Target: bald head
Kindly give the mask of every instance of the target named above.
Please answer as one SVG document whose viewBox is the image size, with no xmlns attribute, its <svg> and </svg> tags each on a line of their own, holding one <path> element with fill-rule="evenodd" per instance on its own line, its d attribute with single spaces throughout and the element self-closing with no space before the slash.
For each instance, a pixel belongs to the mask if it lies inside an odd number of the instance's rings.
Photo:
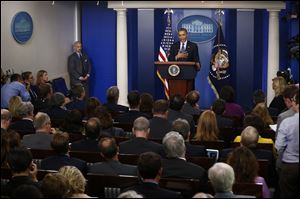
<svg viewBox="0 0 300 199">
<path fill-rule="evenodd" d="M 10 124 L 11 118 L 12 117 L 10 113 L 7 109 L 1 109 L 1 128 L 3 129 L 7 129 Z"/>
<path fill-rule="evenodd" d="M 252 148 L 256 147 L 257 141 L 258 143 L 259 136 L 258 131 L 253 126 L 249 126 L 247 127 L 242 131 L 241 136 L 241 145 L 246 146 L 244 147 Z"/>
<path fill-rule="evenodd" d="M 118 149 L 117 145 L 114 138 L 104 137 L 99 142 L 99 146 L 101 153 L 102 157 L 106 159 L 106 160 L 117 159 Z"/>
</svg>

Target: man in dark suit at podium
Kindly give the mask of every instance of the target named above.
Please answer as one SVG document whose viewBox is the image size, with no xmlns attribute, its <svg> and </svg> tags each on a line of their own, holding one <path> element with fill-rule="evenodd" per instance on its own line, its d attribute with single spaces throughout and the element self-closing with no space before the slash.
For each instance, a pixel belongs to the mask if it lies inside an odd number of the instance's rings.
<svg viewBox="0 0 300 199">
<path fill-rule="evenodd" d="M 68 61 L 68 71 L 70 76 L 70 80 L 71 88 L 76 85 L 81 83 L 85 90 L 85 97 L 88 98 L 89 96 L 89 91 L 88 84 L 91 71 L 91 65 L 87 55 L 86 54 L 82 52 L 82 45 L 80 41 L 76 41 L 73 45 L 74 53 L 69 56 Z"/>
<path fill-rule="evenodd" d="M 200 70 L 201 64 L 200 66 L 200 61 L 198 53 L 198 48 L 196 43 L 191 42 L 187 40 L 187 30 L 184 28 L 180 28 L 178 31 L 178 33 L 179 41 L 174 43 L 171 47 L 170 52 L 168 59 L 168 61 L 189 61 L 196 62 L 197 70 Z"/>
</svg>

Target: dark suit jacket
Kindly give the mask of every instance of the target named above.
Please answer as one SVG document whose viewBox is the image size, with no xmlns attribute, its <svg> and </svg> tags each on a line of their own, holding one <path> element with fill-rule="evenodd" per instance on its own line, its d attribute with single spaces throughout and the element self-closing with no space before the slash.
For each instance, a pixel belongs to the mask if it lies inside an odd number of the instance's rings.
<svg viewBox="0 0 300 199">
<path fill-rule="evenodd" d="M 122 137 L 126 136 L 126 134 L 122 128 L 114 127 L 110 127 L 112 128 L 102 129 L 101 130 L 100 134 L 103 135 L 108 135 L 112 137 Z"/>
<path fill-rule="evenodd" d="M 37 182 L 33 181 L 31 177 L 27 176 L 15 176 L 17 177 L 13 177 L 6 185 L 2 185 L 2 182 L 1 185 L 1 196 L 11 196 L 11 195 L 15 189 L 16 190 L 19 186 L 24 185 L 32 185 L 38 187 L 36 188 L 40 188 L 40 184 Z"/>
<path fill-rule="evenodd" d="M 131 187 L 130 187 L 124 190 L 124 192 L 126 191 L 133 190 L 140 194 L 144 196 L 144 198 L 180 198 L 182 197 L 180 193 L 172 191 L 165 189 L 159 187 L 159 185 L 151 182 L 144 182 L 135 186 Z"/>
<path fill-rule="evenodd" d="M 163 170 L 162 177 L 171 178 L 173 177 L 178 178 L 187 178 L 198 179 L 203 183 L 207 183 L 208 178 L 207 177 L 207 172 L 201 167 L 197 165 L 178 158 L 167 158 L 162 160 Z"/>
<path fill-rule="evenodd" d="M 168 119 L 171 123 L 177 119 L 180 118 L 184 119 L 188 121 L 190 125 L 191 135 L 191 137 L 193 137 L 195 133 L 195 123 L 192 116 L 181 112 L 180 111 L 176 111 L 171 109 L 169 109 L 168 115 Z"/>
<path fill-rule="evenodd" d="M 146 138 L 137 137 L 135 138 L 133 138 L 127 141 L 121 142 L 119 145 L 119 153 L 124 154 L 135 154 L 140 155 L 141 153 L 148 152 L 154 152 L 158 154 L 163 155 L 164 154 L 162 145 L 145 139 Z"/>
<path fill-rule="evenodd" d="M 182 112 L 186 114 L 194 116 L 192 115 L 195 115 L 200 116 L 201 112 L 202 111 L 198 108 L 193 107 L 193 106 L 188 103 L 185 103 L 182 108 L 181 111 Z"/>
<path fill-rule="evenodd" d="M 200 60 L 199 57 L 197 44 L 192 42 L 188 41 L 187 42 L 186 50 L 188 54 L 188 57 L 185 59 L 180 60 L 176 60 L 175 57 L 180 49 L 180 41 L 179 41 L 177 42 L 176 42 L 172 45 L 170 50 L 170 54 L 168 58 L 169 61 L 188 61 L 199 62 L 200 64 Z"/>
<path fill-rule="evenodd" d="M 98 173 L 102 174 L 119 175 L 126 175 L 137 176 L 138 172 L 137 171 L 137 167 L 132 165 L 123 164 L 118 161 L 114 160 L 112 160 L 110 161 L 100 162 L 96 163 L 89 167 L 89 173 Z"/>
<path fill-rule="evenodd" d="M 86 108 L 86 101 L 84 100 L 80 100 L 76 99 L 72 101 L 67 104 L 66 103 L 66 108 L 69 110 L 77 109 L 78 110 L 82 112 L 80 113 L 84 113 L 84 112 Z"/>
<path fill-rule="evenodd" d="M 50 144 L 52 139 L 53 135 L 46 133 L 37 132 L 34 134 L 29 134 L 24 136 L 22 140 L 22 145 L 29 148 L 38 149 L 46 149 L 50 150 L 52 149 Z"/>
<path fill-rule="evenodd" d="M 51 121 L 62 121 L 67 117 L 68 111 L 61 108 L 59 107 L 53 106 L 47 109 L 42 110 L 42 112 L 44 112 L 48 114 L 51 119 Z"/>
<path fill-rule="evenodd" d="M 91 65 L 87 55 L 86 54 L 82 52 L 82 61 L 79 57 L 76 52 L 75 52 L 71 54 L 68 59 L 68 70 L 70 77 L 70 84 L 73 85 L 80 83 L 86 83 L 79 80 L 80 75 L 81 76 L 83 77 L 87 74 L 91 74 Z"/>
<path fill-rule="evenodd" d="M 98 147 L 98 142 L 97 140 L 93 140 L 89 139 L 85 138 L 87 139 L 81 139 L 83 140 L 76 141 L 71 144 L 71 150 L 74 151 L 85 151 L 96 152 L 100 152 L 99 145 Z"/>
<path fill-rule="evenodd" d="M 162 139 L 165 135 L 166 134 L 170 131 L 172 126 L 170 122 L 166 119 L 158 117 L 152 117 L 154 118 L 150 119 L 150 130 L 149 139 Z"/>
<path fill-rule="evenodd" d="M 77 167 L 84 175 L 87 171 L 87 164 L 85 161 L 75 158 L 69 156 L 64 154 L 59 154 L 61 155 L 57 155 L 51 156 L 42 160 L 41 163 L 41 169 L 46 170 L 59 170 L 61 167 L 66 166 L 73 166 Z"/>
<path fill-rule="evenodd" d="M 114 112 L 125 112 L 129 111 L 129 108 L 125 106 L 114 103 L 110 103 L 108 102 L 102 105 L 105 106 L 109 111 Z"/>
<path fill-rule="evenodd" d="M 186 156 L 189 157 L 207 157 L 207 152 L 205 146 L 199 145 L 193 145 L 188 142 L 185 142 L 186 148 Z"/>
<path fill-rule="evenodd" d="M 50 108 L 49 101 L 46 97 L 46 99 L 44 98 L 38 97 L 35 102 L 34 105 L 34 111 L 35 115 L 36 113 L 42 111 L 40 110 L 45 110 L 49 108 Z"/>
<path fill-rule="evenodd" d="M 226 118 L 220 115 L 216 115 L 216 118 L 219 130 L 220 128 L 229 127 L 234 127 L 234 121 L 228 118 Z"/>
<path fill-rule="evenodd" d="M 10 129 L 14 130 L 20 134 L 20 137 L 22 137 L 27 134 L 33 134 L 35 133 L 35 129 L 33 125 L 33 122 L 29 120 L 25 119 L 20 119 L 22 120 L 17 120 L 17 121 L 11 124 L 10 123 L 9 129 Z"/>
<path fill-rule="evenodd" d="M 137 119 L 137 118 L 142 116 L 148 118 L 149 116 L 145 114 L 138 111 L 132 110 L 129 111 L 120 115 L 116 118 L 115 119 L 116 122 L 131 124 L 133 124 L 134 120 Z"/>
</svg>

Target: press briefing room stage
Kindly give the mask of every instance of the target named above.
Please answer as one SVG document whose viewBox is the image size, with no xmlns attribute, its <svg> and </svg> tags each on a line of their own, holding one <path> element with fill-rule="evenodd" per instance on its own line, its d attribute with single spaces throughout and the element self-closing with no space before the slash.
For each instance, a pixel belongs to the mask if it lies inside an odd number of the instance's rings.
<svg viewBox="0 0 300 199">
<path fill-rule="evenodd" d="M 57 198 L 70 197 L 85 198 L 89 197 L 110 198 L 201 198 L 244 197 L 277 198 L 295 197 L 299 194 L 299 2 L 295 1 L 1 1 L 1 197 L 50 197 Z"/>
</svg>

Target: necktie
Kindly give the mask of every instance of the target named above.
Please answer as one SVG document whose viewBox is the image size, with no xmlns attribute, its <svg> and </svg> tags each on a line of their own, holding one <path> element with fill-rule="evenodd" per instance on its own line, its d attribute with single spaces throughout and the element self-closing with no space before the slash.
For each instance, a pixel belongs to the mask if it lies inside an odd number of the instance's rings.
<svg viewBox="0 0 300 199">
<path fill-rule="evenodd" d="M 181 47 L 181 51 L 185 51 L 184 43 L 182 43 Z"/>
</svg>

